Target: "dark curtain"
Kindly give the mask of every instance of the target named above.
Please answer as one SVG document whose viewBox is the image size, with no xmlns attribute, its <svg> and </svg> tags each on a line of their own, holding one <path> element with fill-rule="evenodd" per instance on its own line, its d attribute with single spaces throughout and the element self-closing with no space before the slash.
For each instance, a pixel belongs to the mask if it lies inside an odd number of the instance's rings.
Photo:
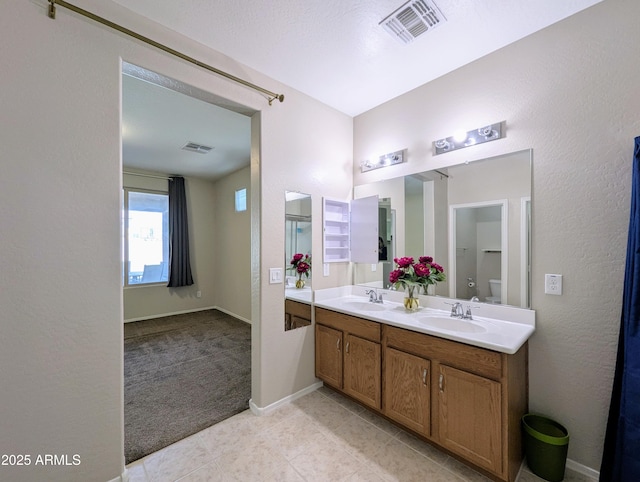
<svg viewBox="0 0 640 482">
<path fill-rule="evenodd" d="M 636 137 L 633 164 L 631 208 L 623 296 L 623 302 L 616 368 L 600 475 L 600 481 L 624 482 L 640 481 L 640 319 L 640 141 L 640 137 Z"/>
<path fill-rule="evenodd" d="M 190 264 L 187 207 L 184 177 L 171 177 L 169 183 L 169 276 L 168 287 L 175 287 L 188 286 L 193 284 L 192 274 Z"/>
</svg>

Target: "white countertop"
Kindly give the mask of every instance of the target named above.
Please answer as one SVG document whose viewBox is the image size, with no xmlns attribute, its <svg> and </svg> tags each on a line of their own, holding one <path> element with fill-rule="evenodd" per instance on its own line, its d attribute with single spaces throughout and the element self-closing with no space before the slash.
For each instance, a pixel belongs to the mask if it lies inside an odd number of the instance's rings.
<svg viewBox="0 0 640 482">
<path fill-rule="evenodd" d="M 305 287 L 300 289 L 293 287 L 285 287 L 285 299 L 288 299 L 308 304 L 312 304 L 313 298 L 313 292 L 310 287 Z"/>
<path fill-rule="evenodd" d="M 515 354 L 535 331 L 535 311 L 509 306 L 476 303 L 435 296 L 420 296 L 420 309 L 415 312 L 406 312 L 403 303 L 404 293 L 385 290 L 377 290 L 383 294 L 383 304 L 369 302 L 363 286 L 347 286 L 343 287 L 315 291 L 313 305 L 381 323 L 509 354 Z M 462 320 L 450 317 L 451 308 L 447 303 L 461 301 L 465 310 L 470 306 L 474 320 Z"/>
</svg>

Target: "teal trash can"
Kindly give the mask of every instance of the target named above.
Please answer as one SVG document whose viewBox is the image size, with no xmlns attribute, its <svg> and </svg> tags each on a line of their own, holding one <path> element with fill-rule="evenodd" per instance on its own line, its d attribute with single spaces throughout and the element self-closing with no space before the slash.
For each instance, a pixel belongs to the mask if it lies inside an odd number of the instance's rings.
<svg viewBox="0 0 640 482">
<path fill-rule="evenodd" d="M 527 414 L 522 417 L 523 437 L 524 447 L 527 464 L 532 472 L 536 475 L 551 482 L 561 482 L 564 478 L 569 439 L 568 431 L 559 423 L 540 415 Z"/>
</svg>

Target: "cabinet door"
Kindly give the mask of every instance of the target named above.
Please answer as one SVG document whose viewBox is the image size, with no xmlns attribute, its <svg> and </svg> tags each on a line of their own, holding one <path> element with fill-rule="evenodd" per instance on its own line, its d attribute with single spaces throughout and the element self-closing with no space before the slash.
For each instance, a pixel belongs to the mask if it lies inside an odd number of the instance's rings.
<svg viewBox="0 0 640 482">
<path fill-rule="evenodd" d="M 479 466 L 486 468 L 496 473 L 502 473 L 501 406 L 501 384 L 492 380 L 444 365 L 440 365 L 439 374 L 439 420 L 439 442 L 445 447 L 461 455 Z"/>
<path fill-rule="evenodd" d="M 344 392 L 366 404 L 377 409 L 381 409 L 381 349 L 380 344 L 349 334 L 345 337 L 344 370 Z"/>
<path fill-rule="evenodd" d="M 421 434 L 430 436 L 430 361 L 423 358 L 390 348 L 385 348 L 385 414 L 390 418 Z"/>
<path fill-rule="evenodd" d="M 338 389 L 342 389 L 343 358 L 342 347 L 342 332 L 320 324 L 316 324 L 315 335 L 315 365 L 316 376 L 328 384 Z"/>
</svg>

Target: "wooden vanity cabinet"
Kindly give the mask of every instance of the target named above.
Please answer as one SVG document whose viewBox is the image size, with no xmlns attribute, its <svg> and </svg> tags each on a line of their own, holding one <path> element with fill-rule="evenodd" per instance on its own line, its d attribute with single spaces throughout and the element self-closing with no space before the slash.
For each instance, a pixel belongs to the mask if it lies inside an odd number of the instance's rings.
<svg viewBox="0 0 640 482">
<path fill-rule="evenodd" d="M 522 455 L 520 420 L 527 410 L 528 389 L 527 378 L 527 344 L 514 355 L 505 354 L 391 326 L 385 326 L 383 338 L 385 371 L 384 386 L 385 399 L 384 414 L 426 437 L 451 452 L 505 481 L 514 481 L 521 465 Z M 390 379 L 388 363 L 398 357 L 399 352 L 430 362 L 430 385 L 431 427 L 430 432 L 421 430 L 400 419 L 387 401 L 391 395 L 386 390 L 399 384 L 397 380 Z M 413 379 L 414 386 L 416 377 L 414 372 Z"/>
<path fill-rule="evenodd" d="M 528 388 L 527 343 L 515 354 L 511 355 L 448 340 L 339 313 L 316 307 L 316 376 L 327 384 L 360 401 L 376 411 L 478 468 L 497 480 L 514 482 L 523 458 L 520 428 L 521 417 L 527 412 Z"/>
<path fill-rule="evenodd" d="M 285 301 L 285 331 L 311 325 L 311 305 L 304 303 L 287 299 Z"/>
<path fill-rule="evenodd" d="M 381 410 L 381 327 L 378 323 L 316 307 L 316 351 L 315 355 L 316 365 L 316 376 L 329 385 L 341 391 L 366 405 L 378 410 Z"/>
</svg>

